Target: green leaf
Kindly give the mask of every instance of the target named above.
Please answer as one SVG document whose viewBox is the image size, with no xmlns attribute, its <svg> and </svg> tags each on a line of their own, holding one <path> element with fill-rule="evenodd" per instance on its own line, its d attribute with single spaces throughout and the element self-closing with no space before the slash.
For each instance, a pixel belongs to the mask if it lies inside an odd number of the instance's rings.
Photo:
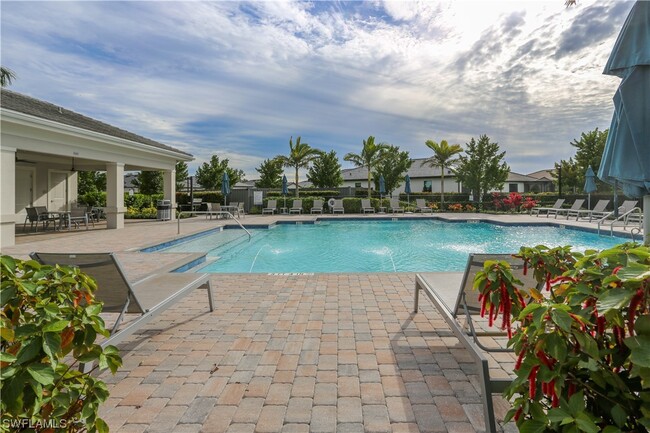
<svg viewBox="0 0 650 433">
<path fill-rule="evenodd" d="M 96 427 L 98 433 L 107 433 L 109 432 L 109 428 L 105 421 L 101 418 L 97 418 L 95 421 L 95 429 Z"/>
<path fill-rule="evenodd" d="M 581 390 L 572 395 L 569 401 L 569 408 L 570 412 L 574 417 L 578 414 L 582 412 L 585 408 L 584 395 L 582 390 Z"/>
<path fill-rule="evenodd" d="M 40 335 L 41 331 L 37 325 L 29 323 L 31 324 L 27 324 L 19 326 L 15 329 L 15 339 L 24 339 L 31 336 L 36 335 Z"/>
<path fill-rule="evenodd" d="M 604 292 L 599 298 L 597 302 L 597 308 L 600 313 L 603 314 L 612 309 L 620 309 L 624 307 L 629 305 L 631 299 L 634 294 L 634 292 L 628 290 L 620 289 L 611 289 Z"/>
<path fill-rule="evenodd" d="M 27 372 L 38 382 L 44 385 L 51 385 L 54 381 L 55 375 L 53 370 L 50 365 L 40 364 L 35 364 L 27 367 Z"/>
<path fill-rule="evenodd" d="M 602 431 L 604 433 L 621 433 L 621 430 L 618 428 L 614 426 L 608 425 L 610 426 L 606 426 Z"/>
<path fill-rule="evenodd" d="M 525 420 L 519 428 L 519 433 L 544 433 L 546 429 L 546 424 L 537 420 L 529 419 Z"/>
<path fill-rule="evenodd" d="M 627 414 L 621 405 L 617 404 L 612 408 L 611 412 L 612 418 L 618 427 L 624 427 L 627 420 Z"/>
<path fill-rule="evenodd" d="M 641 263 L 630 262 L 627 266 L 619 270 L 616 275 L 623 281 L 632 280 L 641 280 L 650 277 L 650 269 L 647 265 L 639 264 Z"/>
<path fill-rule="evenodd" d="M 548 413 L 548 417 L 551 422 L 560 422 L 564 424 L 566 419 L 571 419 L 569 420 L 573 421 L 573 418 L 570 413 L 559 407 L 557 408 L 552 408 Z"/>
<path fill-rule="evenodd" d="M 566 311 L 555 309 L 551 311 L 551 316 L 553 320 L 560 328 L 566 332 L 570 332 L 573 320 Z"/>
<path fill-rule="evenodd" d="M 600 433 L 600 428 L 590 419 L 586 413 L 583 412 L 578 414 L 575 420 L 577 426 L 583 431 L 589 433 Z"/>
<path fill-rule="evenodd" d="M 631 351 L 630 359 L 635 365 L 643 367 L 650 367 L 650 336 L 645 336 L 637 335 L 639 336 L 629 337 L 624 340 L 625 345 L 629 347 Z"/>
<path fill-rule="evenodd" d="M 43 308 L 46 313 L 52 316 L 56 316 L 59 314 L 60 310 L 59 306 L 57 304 L 53 303 L 48 303 Z"/>
<path fill-rule="evenodd" d="M 66 328 L 70 323 L 70 321 L 68 320 L 60 320 L 58 321 L 52 322 L 44 326 L 42 330 L 44 332 L 59 332 Z"/>
<path fill-rule="evenodd" d="M 0 303 L 3 307 L 11 300 L 15 298 L 17 290 L 15 286 L 12 285 L 10 286 L 3 287 L 0 291 Z"/>
<path fill-rule="evenodd" d="M 14 355 L 4 352 L 0 352 L 0 362 L 4 362 L 11 363 L 15 361 L 16 361 L 16 357 Z"/>
<path fill-rule="evenodd" d="M 61 338 L 60 334 L 51 332 L 46 332 L 43 337 L 43 350 L 51 359 L 55 359 L 57 355 L 61 348 Z"/>
<path fill-rule="evenodd" d="M 650 314 L 646 314 L 637 317 L 634 324 L 634 331 L 639 335 L 650 336 Z"/>
<path fill-rule="evenodd" d="M 32 360 L 40 354 L 41 354 L 42 341 L 43 340 L 39 337 L 33 339 L 26 345 L 22 347 L 17 354 L 17 358 L 16 363 L 20 365 Z"/>
</svg>

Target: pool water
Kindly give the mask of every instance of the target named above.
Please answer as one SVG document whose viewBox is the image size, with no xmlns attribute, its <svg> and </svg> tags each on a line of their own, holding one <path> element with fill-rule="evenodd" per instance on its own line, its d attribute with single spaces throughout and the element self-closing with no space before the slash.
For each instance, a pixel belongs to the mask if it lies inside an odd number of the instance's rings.
<svg viewBox="0 0 650 433">
<path fill-rule="evenodd" d="M 575 249 L 606 248 L 625 242 L 624 238 L 603 236 L 584 231 L 544 226 L 503 226 L 480 222 L 470 223 L 453 223 L 431 220 L 421 221 L 325 221 L 314 224 L 291 225 L 283 224 L 267 229 L 253 230 L 251 241 L 242 230 L 224 230 L 166 249 L 173 252 L 207 252 L 208 264 L 199 272 L 230 273 L 263 273 L 416 272 L 463 271 L 469 253 L 516 253 L 522 245 L 533 246 L 542 244 L 548 246 L 572 245 Z"/>
</svg>

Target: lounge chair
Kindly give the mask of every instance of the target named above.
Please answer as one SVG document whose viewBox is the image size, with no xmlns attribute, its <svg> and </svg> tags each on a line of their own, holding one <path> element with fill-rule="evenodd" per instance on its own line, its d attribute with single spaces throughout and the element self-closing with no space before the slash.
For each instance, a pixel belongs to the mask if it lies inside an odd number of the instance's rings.
<svg viewBox="0 0 650 433">
<path fill-rule="evenodd" d="M 344 214 L 344 210 L 343 201 L 342 199 L 335 199 L 332 206 L 331 210 L 333 214 L 338 213 Z"/>
<path fill-rule="evenodd" d="M 33 252 L 30 257 L 46 265 L 74 266 L 79 268 L 97 281 L 96 299 L 104 303 L 103 312 L 119 314 L 108 338 L 100 343 L 102 347 L 116 344 L 135 332 L 158 315 L 195 289 L 207 284 L 208 301 L 210 311 L 214 311 L 213 294 L 208 274 L 190 273 L 158 273 L 152 274 L 132 284 L 127 279 L 121 265 L 114 253 L 83 253 L 78 254 L 62 253 L 41 253 Z M 132 320 L 119 330 L 126 313 L 140 314 L 138 318 Z"/>
<path fill-rule="evenodd" d="M 416 199 L 416 211 L 418 211 L 422 213 L 433 213 L 433 209 L 427 206 L 425 200 L 423 199 Z"/>
<path fill-rule="evenodd" d="M 611 213 L 611 212 L 605 210 L 609 204 L 610 200 L 599 200 L 592 210 L 579 210 L 576 212 L 572 212 L 570 216 L 576 216 L 576 221 L 582 218 L 586 219 L 588 218 L 590 222 L 595 218 L 601 218 Z"/>
<path fill-rule="evenodd" d="M 275 214 L 277 210 L 277 200 L 273 199 L 275 200 L 268 200 L 267 205 L 262 211 L 263 214 Z"/>
<path fill-rule="evenodd" d="M 581 209 L 585 201 L 584 199 L 576 199 L 570 208 L 564 208 L 555 210 L 555 219 L 559 215 L 565 214 L 567 219 L 569 218 L 569 215 Z"/>
<path fill-rule="evenodd" d="M 559 209 L 561 209 L 565 199 L 557 199 L 553 206 L 549 207 L 536 207 L 531 209 L 531 215 L 532 215 L 536 214 L 539 218 L 540 212 L 545 211 L 546 213 L 547 219 L 550 211 L 556 211 Z"/>
<path fill-rule="evenodd" d="M 296 200 L 293 200 L 292 205 L 292 206 L 289 210 L 289 212 L 290 214 L 295 213 L 301 214 L 303 209 L 302 208 L 302 200 L 300 199 Z"/>
<path fill-rule="evenodd" d="M 372 207 L 370 199 L 361 199 L 361 206 L 363 214 L 368 213 L 375 213 L 375 209 L 376 208 Z"/>
<path fill-rule="evenodd" d="M 313 201 L 313 203 L 312 207 L 310 211 L 311 214 L 317 213 L 322 214 L 323 212 L 323 200 L 317 199 Z"/>
<path fill-rule="evenodd" d="M 392 213 L 404 213 L 404 208 L 400 206 L 399 201 L 399 199 L 393 198 L 391 198 L 390 201 L 390 206 Z"/>
<path fill-rule="evenodd" d="M 502 260 L 510 263 L 513 275 L 523 282 L 525 290 L 539 285 L 533 278 L 530 271 L 527 276 L 523 276 L 523 261 L 506 254 L 470 254 L 454 308 L 450 309 L 444 299 L 444 293 L 448 292 L 440 282 L 444 274 L 416 274 L 414 298 L 414 313 L 418 313 L 419 305 L 419 294 L 421 289 L 432 302 L 442 317 L 447 323 L 454 334 L 471 355 L 477 365 L 481 390 L 481 398 L 484 411 L 485 425 L 487 433 L 497 433 L 496 424 L 492 398 L 492 394 L 501 393 L 512 382 L 513 378 L 507 374 L 499 374 L 506 377 L 490 377 L 490 365 L 486 356 L 485 352 L 512 352 L 512 349 L 506 348 L 507 336 L 499 332 L 481 331 L 486 323 L 480 316 L 480 303 L 478 299 L 478 291 L 473 289 L 474 278 L 477 272 L 483 269 L 483 263 L 488 260 Z M 489 341 L 493 343 L 489 345 L 483 344 Z M 506 373 L 502 368 L 499 373 Z M 494 337 L 503 336 L 500 340 Z"/>
</svg>

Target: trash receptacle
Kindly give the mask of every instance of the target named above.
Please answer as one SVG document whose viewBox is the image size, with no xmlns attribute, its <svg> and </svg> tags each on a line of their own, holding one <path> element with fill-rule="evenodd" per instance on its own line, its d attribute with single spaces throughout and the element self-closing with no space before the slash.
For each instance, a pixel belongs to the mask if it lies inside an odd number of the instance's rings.
<svg viewBox="0 0 650 433">
<path fill-rule="evenodd" d="M 171 200 L 158 200 L 157 203 L 157 220 L 162 221 L 166 221 L 171 219 Z"/>
</svg>

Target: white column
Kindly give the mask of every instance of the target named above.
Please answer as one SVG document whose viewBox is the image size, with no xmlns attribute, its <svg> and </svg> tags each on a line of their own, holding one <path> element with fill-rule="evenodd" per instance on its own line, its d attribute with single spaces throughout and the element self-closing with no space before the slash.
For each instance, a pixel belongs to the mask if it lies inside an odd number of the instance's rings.
<svg viewBox="0 0 650 433">
<path fill-rule="evenodd" d="M 175 213 L 176 205 L 175 197 L 176 195 L 176 180 L 175 169 L 163 171 L 163 187 L 164 199 L 170 200 L 171 206 L 171 218 L 173 221 L 176 217 L 176 211 Z"/>
<path fill-rule="evenodd" d="M 644 211 L 643 222 L 643 229 L 644 243 L 646 246 L 650 246 L 650 195 L 645 195 L 643 198 L 643 207 Z"/>
<path fill-rule="evenodd" d="M 0 247 L 6 247 L 15 245 L 15 233 L 16 217 L 15 210 L 16 176 L 15 165 L 16 149 L 3 146 L 0 149 L 0 174 L 1 178 L 0 187 Z"/>
<path fill-rule="evenodd" d="M 107 204 L 105 212 L 107 220 L 107 228 L 112 229 L 120 229 L 124 227 L 124 214 L 126 210 L 124 206 L 124 163 L 109 163 L 106 165 L 107 185 Z"/>
</svg>

